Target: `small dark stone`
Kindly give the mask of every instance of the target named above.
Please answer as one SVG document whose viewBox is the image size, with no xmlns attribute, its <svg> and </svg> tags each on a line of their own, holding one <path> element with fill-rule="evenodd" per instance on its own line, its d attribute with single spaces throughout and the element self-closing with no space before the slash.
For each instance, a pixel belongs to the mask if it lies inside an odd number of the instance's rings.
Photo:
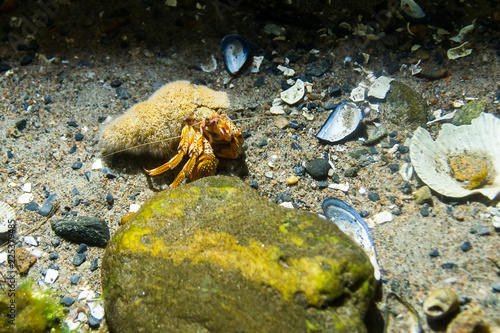
<svg viewBox="0 0 500 333">
<path fill-rule="evenodd" d="M 403 185 L 400 188 L 401 192 L 405 194 L 411 194 L 412 192 L 412 188 L 410 182 L 406 181 L 403 181 Z"/>
<path fill-rule="evenodd" d="M 378 193 L 374 192 L 369 192 L 368 195 L 369 200 L 373 201 L 374 202 L 380 200 L 380 197 Z"/>
<path fill-rule="evenodd" d="M 81 277 L 79 276 L 81 275 L 75 274 L 70 278 L 70 282 L 74 285 L 78 284 L 79 281 Z"/>
<path fill-rule="evenodd" d="M 165 82 L 161 81 L 157 81 L 153 83 L 153 90 L 156 91 L 161 88 L 161 87 L 165 85 Z"/>
<path fill-rule="evenodd" d="M 258 146 L 262 148 L 266 146 L 268 143 L 267 139 L 262 139 L 258 144 Z"/>
<path fill-rule="evenodd" d="M 54 247 L 58 247 L 61 243 L 61 242 L 60 238 L 56 237 L 58 238 L 53 239 L 51 243 Z"/>
<path fill-rule="evenodd" d="M 108 192 L 106 198 L 106 200 L 109 205 L 113 205 L 114 202 L 114 198 L 111 192 Z"/>
<path fill-rule="evenodd" d="M 245 132 L 242 132 L 243 139 L 246 139 L 252 136 L 253 135 L 249 132 L 247 131 L 243 131 Z"/>
<path fill-rule="evenodd" d="M 49 216 L 53 210 L 54 209 L 54 205 L 56 202 L 56 200 L 57 194 L 55 193 L 51 194 L 49 196 L 44 202 L 40 208 L 39 207 L 38 213 L 43 216 Z"/>
<path fill-rule="evenodd" d="M 479 236 L 483 236 L 490 235 L 490 229 L 487 227 L 482 225 L 478 225 L 477 228 L 477 232 Z"/>
<path fill-rule="evenodd" d="M 429 216 L 430 213 L 428 208 L 427 207 L 423 207 L 420 211 L 420 214 L 424 217 L 425 217 Z"/>
<path fill-rule="evenodd" d="M 74 266 L 80 266 L 86 259 L 86 253 L 76 253 L 74 256 L 73 261 L 74 262 L 72 262 Z"/>
<path fill-rule="evenodd" d="M 58 253 L 53 252 L 49 254 L 49 259 L 52 260 L 57 260 L 59 257 Z"/>
<path fill-rule="evenodd" d="M 399 171 L 399 168 L 400 170 L 399 164 L 389 164 L 387 167 L 390 169 L 391 173 L 395 173 Z"/>
<path fill-rule="evenodd" d="M 297 150 L 302 150 L 302 147 L 296 142 L 292 142 L 291 147 L 292 149 Z"/>
<path fill-rule="evenodd" d="M 51 96 L 47 96 L 46 98 L 45 96 L 44 103 L 46 105 L 50 104 L 52 103 L 52 99 Z"/>
<path fill-rule="evenodd" d="M 102 124 L 103 123 L 106 121 L 107 117 L 105 116 L 102 116 L 98 117 L 98 123 Z"/>
<path fill-rule="evenodd" d="M 73 163 L 72 168 L 72 169 L 76 170 L 81 168 L 83 165 L 84 164 L 80 161 L 77 161 Z"/>
<path fill-rule="evenodd" d="M 74 202 L 74 205 L 75 207 L 79 205 L 82 201 L 82 199 L 80 198 L 76 198 Z"/>
<path fill-rule="evenodd" d="M 280 204 L 284 202 L 291 202 L 292 200 L 291 195 L 288 193 L 279 192 L 274 200 L 274 201 L 276 204 Z"/>
<path fill-rule="evenodd" d="M 69 296 L 65 296 L 60 300 L 60 304 L 64 305 L 64 306 L 68 307 L 74 304 L 75 303 L 75 299 L 73 297 Z"/>
<path fill-rule="evenodd" d="M 88 249 L 87 245 L 85 243 L 81 243 L 77 249 L 76 252 L 79 253 L 83 253 L 87 251 Z"/>
<path fill-rule="evenodd" d="M 84 139 L 84 135 L 78 132 L 75 134 L 75 141 L 82 141 Z"/>
<path fill-rule="evenodd" d="M 500 293 L 500 281 L 493 283 L 492 286 L 492 292 L 496 293 Z"/>
<path fill-rule="evenodd" d="M 327 158 L 319 158 L 321 159 L 317 159 L 307 162 L 305 169 L 306 172 L 313 178 L 317 180 L 323 180 L 327 178 L 330 167 L 329 163 Z"/>
<path fill-rule="evenodd" d="M 293 168 L 294 173 L 298 176 L 304 176 L 305 174 L 306 169 L 305 168 L 302 164 L 298 163 L 300 164 L 296 164 Z"/>
<path fill-rule="evenodd" d="M 33 62 L 34 58 L 34 56 L 30 54 L 29 54 L 27 55 L 26 55 L 21 59 L 20 64 L 21 66 L 25 66 L 28 65 Z"/>
<path fill-rule="evenodd" d="M 60 267 L 52 263 L 47 267 L 50 269 L 51 269 L 59 271 L 60 268 L 58 268 Z"/>
<path fill-rule="evenodd" d="M 105 221 L 95 218 L 94 218 L 80 216 L 76 218 L 68 218 L 60 220 L 55 220 L 51 222 L 51 227 L 57 235 L 63 238 L 76 243 L 84 243 L 91 246 L 98 246 L 102 247 L 106 245 L 110 239 L 110 234 L 109 229 Z"/>
<path fill-rule="evenodd" d="M 69 154 L 73 154 L 77 151 L 77 147 L 75 143 L 70 150 L 68 152 Z"/>
<path fill-rule="evenodd" d="M 92 272 L 98 269 L 98 258 L 96 258 L 92 260 L 90 267 L 90 269 Z"/>
<path fill-rule="evenodd" d="M 89 316 L 88 320 L 88 324 L 90 328 L 95 329 L 99 328 L 100 326 L 100 321 L 95 318 L 91 316 Z"/>
<path fill-rule="evenodd" d="M 409 148 L 408 146 L 400 145 L 399 144 L 398 150 L 401 154 L 405 154 L 409 152 Z"/>
<path fill-rule="evenodd" d="M 324 181 L 320 182 L 317 184 L 319 189 L 323 189 L 328 187 L 329 184 L 328 181 Z"/>
<path fill-rule="evenodd" d="M 88 181 L 91 181 L 91 177 L 92 173 L 90 171 L 86 171 L 85 174 L 86 177 Z"/>
<path fill-rule="evenodd" d="M 24 206 L 24 211 L 36 211 L 39 209 L 39 205 L 36 202 L 32 201 L 30 202 Z"/>
<path fill-rule="evenodd" d="M 305 75 L 308 76 L 314 76 L 318 77 L 323 75 L 324 74 L 330 69 L 331 65 L 331 64 L 328 60 L 324 60 L 317 64 L 316 63 L 308 65 L 305 70 Z"/>
<path fill-rule="evenodd" d="M 399 63 L 394 61 L 395 62 L 391 62 L 386 65 L 386 70 L 388 74 L 393 74 L 398 71 L 399 71 L 399 67 L 400 69 Z"/>
<path fill-rule="evenodd" d="M 254 86 L 256 87 L 260 87 L 264 85 L 265 81 L 265 80 L 263 76 L 261 76 L 254 82 Z"/>
<path fill-rule="evenodd" d="M 130 95 L 127 90 L 120 86 L 116 88 L 116 94 L 117 98 L 124 100 L 126 100 L 130 98 Z"/>
<path fill-rule="evenodd" d="M 291 120 L 289 124 L 288 125 L 289 128 L 292 128 L 298 130 L 300 127 L 299 123 L 295 120 Z"/>
<path fill-rule="evenodd" d="M 7 71 L 11 69 L 11 66 L 7 64 L 3 63 L 0 62 L 0 73 Z"/>
<path fill-rule="evenodd" d="M 472 234 L 476 234 L 477 232 L 477 230 L 473 228 L 470 228 L 469 232 Z"/>
<path fill-rule="evenodd" d="M 346 170 L 345 169 L 344 175 L 347 177 L 354 177 L 356 176 L 358 171 L 359 171 L 359 168 L 357 167 L 351 167 Z"/>
<path fill-rule="evenodd" d="M 24 119 L 19 121 L 15 124 L 16 127 L 19 131 L 23 131 L 26 127 L 27 125 L 27 121 L 28 120 Z"/>
<path fill-rule="evenodd" d="M 438 257 L 440 255 L 438 250 L 436 249 L 432 250 L 429 254 L 429 256 L 435 258 L 433 257 Z"/>
<path fill-rule="evenodd" d="M 104 172 L 104 177 L 109 179 L 113 179 L 117 177 L 116 176 L 114 173 L 113 174 L 109 168 L 106 167 L 102 169 L 103 174 Z"/>
<path fill-rule="evenodd" d="M 76 127 L 74 128 L 78 127 L 78 123 L 77 125 L 76 121 L 71 121 L 67 122 L 67 125 L 71 127 Z"/>
<path fill-rule="evenodd" d="M 361 211 L 359 212 L 360 216 L 364 218 L 369 216 L 370 214 L 370 212 L 368 211 Z"/>
<path fill-rule="evenodd" d="M 111 81 L 110 85 L 112 86 L 110 87 L 116 88 L 121 86 L 122 82 L 119 80 L 113 80 L 114 81 Z"/>
<path fill-rule="evenodd" d="M 444 263 L 440 266 L 444 269 L 449 269 L 458 268 L 458 265 L 457 265 L 453 263 L 447 262 L 449 263 Z"/>
<path fill-rule="evenodd" d="M 472 248 L 472 246 L 470 242 L 467 241 L 465 242 L 461 245 L 461 249 L 463 252 L 467 252 L 471 250 Z"/>
<path fill-rule="evenodd" d="M 8 150 L 7 152 L 7 156 L 9 159 L 13 159 L 14 157 L 13 151 L 12 150 Z"/>
<path fill-rule="evenodd" d="M 257 181 L 253 180 L 255 181 L 250 181 L 249 186 L 255 189 L 258 189 L 258 185 L 259 186 Z"/>
<path fill-rule="evenodd" d="M 72 191 L 73 194 L 76 195 L 80 195 L 80 194 L 77 188 L 73 188 Z"/>
<path fill-rule="evenodd" d="M 329 93 L 331 97 L 337 97 L 341 95 L 342 91 L 341 87 L 338 85 L 334 85 L 329 89 Z M 335 106 L 336 108 L 336 105 Z"/>
</svg>

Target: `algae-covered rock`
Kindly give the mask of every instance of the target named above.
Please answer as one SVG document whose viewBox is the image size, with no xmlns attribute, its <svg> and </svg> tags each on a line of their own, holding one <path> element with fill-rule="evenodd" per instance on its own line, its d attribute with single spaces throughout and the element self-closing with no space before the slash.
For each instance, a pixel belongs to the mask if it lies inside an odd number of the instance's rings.
<svg viewBox="0 0 500 333">
<path fill-rule="evenodd" d="M 102 278 L 108 324 L 112 332 L 137 332 L 140 327 L 145 332 L 305 332 L 309 331 L 338 332 L 366 332 L 362 320 L 371 300 L 375 285 L 372 266 L 362 249 L 330 222 L 312 213 L 284 208 L 269 202 L 240 180 L 227 177 L 208 177 L 179 188 L 162 192 L 144 205 L 129 222 L 118 230 L 108 245 L 102 264 Z"/>
<path fill-rule="evenodd" d="M 424 126 L 427 121 L 427 115 L 429 108 L 426 102 L 421 95 L 408 86 L 398 81 L 392 81 L 390 90 L 387 95 L 388 109 L 384 113 L 384 117 L 393 123 L 399 125 L 407 125 L 412 128 L 416 128 L 419 126 Z"/>
<path fill-rule="evenodd" d="M 480 114 L 486 110 L 486 103 L 483 101 L 472 101 L 459 108 L 452 122 L 455 125 L 471 125 L 472 120 L 480 116 Z"/>
</svg>

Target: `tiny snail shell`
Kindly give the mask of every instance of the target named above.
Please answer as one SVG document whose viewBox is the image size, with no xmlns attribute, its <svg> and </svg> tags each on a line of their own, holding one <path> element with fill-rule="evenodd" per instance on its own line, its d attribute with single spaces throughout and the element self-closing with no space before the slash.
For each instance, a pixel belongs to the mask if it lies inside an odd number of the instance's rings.
<svg viewBox="0 0 500 333">
<path fill-rule="evenodd" d="M 433 290 L 424 303 L 423 306 L 424 311 L 430 319 L 440 319 L 445 317 L 456 311 L 459 307 L 459 300 L 457 296 L 451 289 L 447 288 L 443 288 L 439 289 Z"/>
</svg>

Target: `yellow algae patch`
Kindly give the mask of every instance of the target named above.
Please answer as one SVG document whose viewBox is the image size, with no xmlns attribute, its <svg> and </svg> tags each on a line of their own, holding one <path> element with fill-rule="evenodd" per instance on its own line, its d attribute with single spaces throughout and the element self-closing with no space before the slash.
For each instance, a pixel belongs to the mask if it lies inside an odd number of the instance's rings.
<svg viewBox="0 0 500 333">
<path fill-rule="evenodd" d="M 483 184 L 488 176 L 488 172 L 487 163 L 480 159 L 469 156 L 460 156 L 449 159 L 449 164 L 453 171 L 453 176 L 459 181 L 469 181 L 467 188 L 473 189 Z"/>
<path fill-rule="evenodd" d="M 320 294 L 325 295 L 333 299 L 343 291 L 339 290 L 339 282 L 336 278 L 335 268 L 337 264 L 333 259 L 321 256 L 293 258 L 284 258 L 281 250 L 274 246 L 267 246 L 251 238 L 247 246 L 241 245 L 235 237 L 223 232 L 198 231 L 191 238 L 168 244 L 161 238 L 152 239 L 152 246 L 148 248 L 139 243 L 141 233 L 137 231 L 133 236 L 122 240 L 122 245 L 127 246 L 134 252 L 147 252 L 154 256 L 174 261 L 174 265 L 179 265 L 188 259 L 194 264 L 205 262 L 211 262 L 226 270 L 239 270 L 245 278 L 258 283 L 262 283 L 280 291 L 285 299 L 289 300 L 296 292 L 303 292 L 311 305 L 318 305 L 320 301 Z M 279 264 L 284 259 L 286 264 Z"/>
<path fill-rule="evenodd" d="M 129 230 L 125 234 L 124 232 L 119 240 L 119 251 L 126 249 L 130 250 L 135 253 L 150 252 L 150 248 L 142 243 L 141 240 L 142 237 L 149 234 L 150 232 L 149 228 L 139 227 L 135 226 L 131 226 Z"/>
</svg>

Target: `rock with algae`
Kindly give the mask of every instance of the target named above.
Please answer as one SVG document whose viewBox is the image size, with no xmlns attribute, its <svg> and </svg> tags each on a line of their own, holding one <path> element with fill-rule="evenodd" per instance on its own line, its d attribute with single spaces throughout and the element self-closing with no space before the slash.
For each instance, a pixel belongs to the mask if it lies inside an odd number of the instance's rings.
<svg viewBox="0 0 500 333">
<path fill-rule="evenodd" d="M 26 280 L 17 287 L 14 291 L 7 289 L 8 293 L 0 293 L 0 333 L 7 332 L 62 332 L 61 322 L 65 316 L 62 305 L 60 305 L 57 296 L 39 292 L 29 280 Z"/>
<path fill-rule="evenodd" d="M 412 128 L 416 128 L 419 126 L 424 126 L 427 121 L 427 115 L 429 108 L 426 102 L 421 95 L 408 86 L 398 81 L 392 81 L 390 90 L 387 96 L 387 101 L 389 106 L 388 110 L 383 114 L 385 118 L 398 125 L 407 125 Z"/>
<path fill-rule="evenodd" d="M 363 250 L 338 229 L 336 225 L 312 213 L 280 207 L 258 196 L 254 190 L 238 179 L 217 176 L 205 178 L 173 190 L 164 191 L 145 204 L 128 223 L 118 230 L 107 247 L 102 266 L 102 279 L 108 324 L 113 332 L 135 332 L 138 327 L 148 332 L 304 332 L 310 331 L 366 332 L 363 320 L 374 292 L 375 284 L 373 268 Z"/>
</svg>

